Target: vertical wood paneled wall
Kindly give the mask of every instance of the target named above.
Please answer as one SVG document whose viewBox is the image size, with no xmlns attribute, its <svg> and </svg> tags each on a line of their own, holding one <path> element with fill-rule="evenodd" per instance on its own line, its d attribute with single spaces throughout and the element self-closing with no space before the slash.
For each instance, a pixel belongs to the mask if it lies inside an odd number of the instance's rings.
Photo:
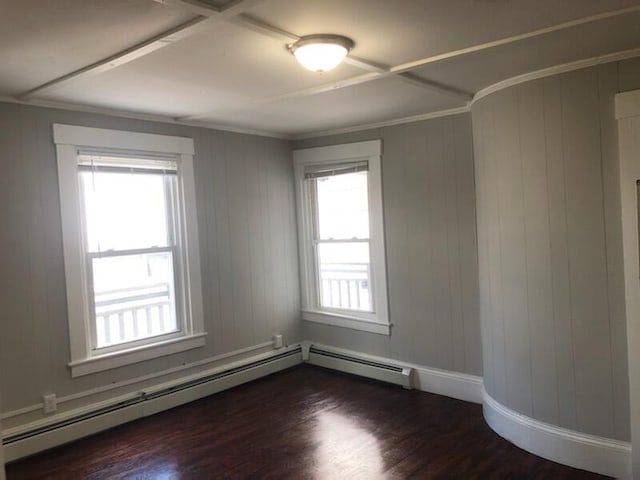
<svg viewBox="0 0 640 480">
<path fill-rule="evenodd" d="M 287 343 L 300 341 L 298 274 L 292 163 L 289 143 L 281 140 L 173 125 L 0 103 L 0 305 L 2 309 L 0 332 L 0 377 L 4 412 L 40 403 L 44 393 L 54 392 L 59 396 L 65 396 L 161 371 L 269 341 L 274 333 L 282 333 Z M 196 151 L 194 162 L 202 270 L 205 324 L 208 335 L 206 347 L 71 380 L 68 367 L 69 355 L 64 274 L 55 149 L 52 136 L 52 123 L 59 123 L 182 136 L 194 138 Z"/>
<path fill-rule="evenodd" d="M 520 413 L 551 424 L 605 437 L 629 440 L 629 418 L 626 335 L 625 324 L 616 126 L 613 111 L 613 98 L 621 83 L 621 64 L 613 63 L 525 83 L 497 92 L 475 103 L 472 108 L 475 158 L 479 262 L 480 312 L 482 327 L 485 388 L 496 400 Z M 623 68 L 635 71 L 639 64 L 625 63 Z"/>
<path fill-rule="evenodd" d="M 482 373 L 480 329 L 478 306 L 478 283 L 472 136 L 470 114 L 462 114 L 448 117 L 336 136 L 315 138 L 294 142 L 294 148 L 305 148 L 375 139 L 383 139 L 382 176 L 389 309 L 393 335 L 385 336 L 303 321 L 305 339 L 442 369 L 478 375 Z"/>
</svg>

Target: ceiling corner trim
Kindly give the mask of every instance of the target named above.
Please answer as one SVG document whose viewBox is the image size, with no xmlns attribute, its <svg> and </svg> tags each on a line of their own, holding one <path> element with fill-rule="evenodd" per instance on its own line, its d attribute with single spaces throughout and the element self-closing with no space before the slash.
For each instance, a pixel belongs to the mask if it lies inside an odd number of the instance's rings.
<svg viewBox="0 0 640 480">
<path fill-rule="evenodd" d="M 570 62 L 530 72 L 506 79 L 479 90 L 473 97 L 470 103 L 470 107 L 476 102 L 485 97 L 504 89 L 523 83 L 534 80 L 595 66 L 612 62 L 625 60 L 631 58 L 640 57 L 640 47 L 632 49 Z"/>
<path fill-rule="evenodd" d="M 406 117 L 397 118 L 391 120 L 336 129 L 326 130 L 294 135 L 290 138 L 293 140 L 300 140 L 326 136 L 337 135 L 391 126 L 416 122 L 438 118 L 462 114 L 471 112 L 469 105 L 455 108 L 422 114 Z"/>
</svg>

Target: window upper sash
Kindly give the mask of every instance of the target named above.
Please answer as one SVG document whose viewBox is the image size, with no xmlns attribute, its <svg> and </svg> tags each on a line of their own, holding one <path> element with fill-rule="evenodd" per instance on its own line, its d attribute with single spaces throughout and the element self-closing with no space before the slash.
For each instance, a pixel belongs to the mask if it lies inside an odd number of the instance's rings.
<svg viewBox="0 0 640 480">
<path fill-rule="evenodd" d="M 150 174 L 173 175 L 177 175 L 178 165 L 176 159 L 172 157 L 168 158 L 147 158 L 136 155 L 118 156 L 109 155 L 91 154 L 79 152 L 78 157 L 78 171 L 86 171 L 112 173 L 137 173 Z"/>
<path fill-rule="evenodd" d="M 132 174 L 145 174 L 168 175 L 177 175 L 177 170 L 172 170 L 152 168 L 136 167 L 113 166 L 99 165 L 84 165 L 80 164 L 78 167 L 78 171 L 83 172 L 109 173 Z"/>
<path fill-rule="evenodd" d="M 360 172 L 369 170 L 368 163 L 367 161 L 361 161 L 357 162 L 353 162 L 334 164 L 307 165 L 304 169 L 304 178 L 307 180 L 334 176 Z"/>
</svg>

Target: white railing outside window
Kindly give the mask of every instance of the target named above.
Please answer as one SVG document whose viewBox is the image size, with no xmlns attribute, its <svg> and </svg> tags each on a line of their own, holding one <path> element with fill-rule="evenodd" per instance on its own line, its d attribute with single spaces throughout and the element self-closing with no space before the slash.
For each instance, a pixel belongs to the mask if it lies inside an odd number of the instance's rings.
<svg viewBox="0 0 640 480">
<path fill-rule="evenodd" d="M 96 311 L 96 335 L 98 348 L 134 341 L 154 336 L 167 334 L 179 330 L 175 320 L 171 313 L 170 290 L 170 285 L 166 283 L 138 288 L 130 288 L 103 292 L 96 295 L 95 307 Z"/>
<path fill-rule="evenodd" d="M 371 311 L 370 273 L 370 266 L 366 263 L 341 263 L 339 264 L 325 264 L 321 265 L 320 273 L 321 291 L 321 305 L 329 308 Z"/>
</svg>

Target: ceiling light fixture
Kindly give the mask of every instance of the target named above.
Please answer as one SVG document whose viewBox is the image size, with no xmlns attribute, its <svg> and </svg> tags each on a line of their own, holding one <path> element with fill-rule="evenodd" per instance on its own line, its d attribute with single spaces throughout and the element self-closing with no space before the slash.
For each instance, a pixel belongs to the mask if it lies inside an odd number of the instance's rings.
<svg viewBox="0 0 640 480">
<path fill-rule="evenodd" d="M 343 36 L 328 34 L 316 34 L 302 37 L 293 44 L 288 45 L 289 49 L 301 65 L 310 70 L 315 72 L 322 73 L 331 70 L 339 65 L 355 44 L 351 39 Z"/>
</svg>

